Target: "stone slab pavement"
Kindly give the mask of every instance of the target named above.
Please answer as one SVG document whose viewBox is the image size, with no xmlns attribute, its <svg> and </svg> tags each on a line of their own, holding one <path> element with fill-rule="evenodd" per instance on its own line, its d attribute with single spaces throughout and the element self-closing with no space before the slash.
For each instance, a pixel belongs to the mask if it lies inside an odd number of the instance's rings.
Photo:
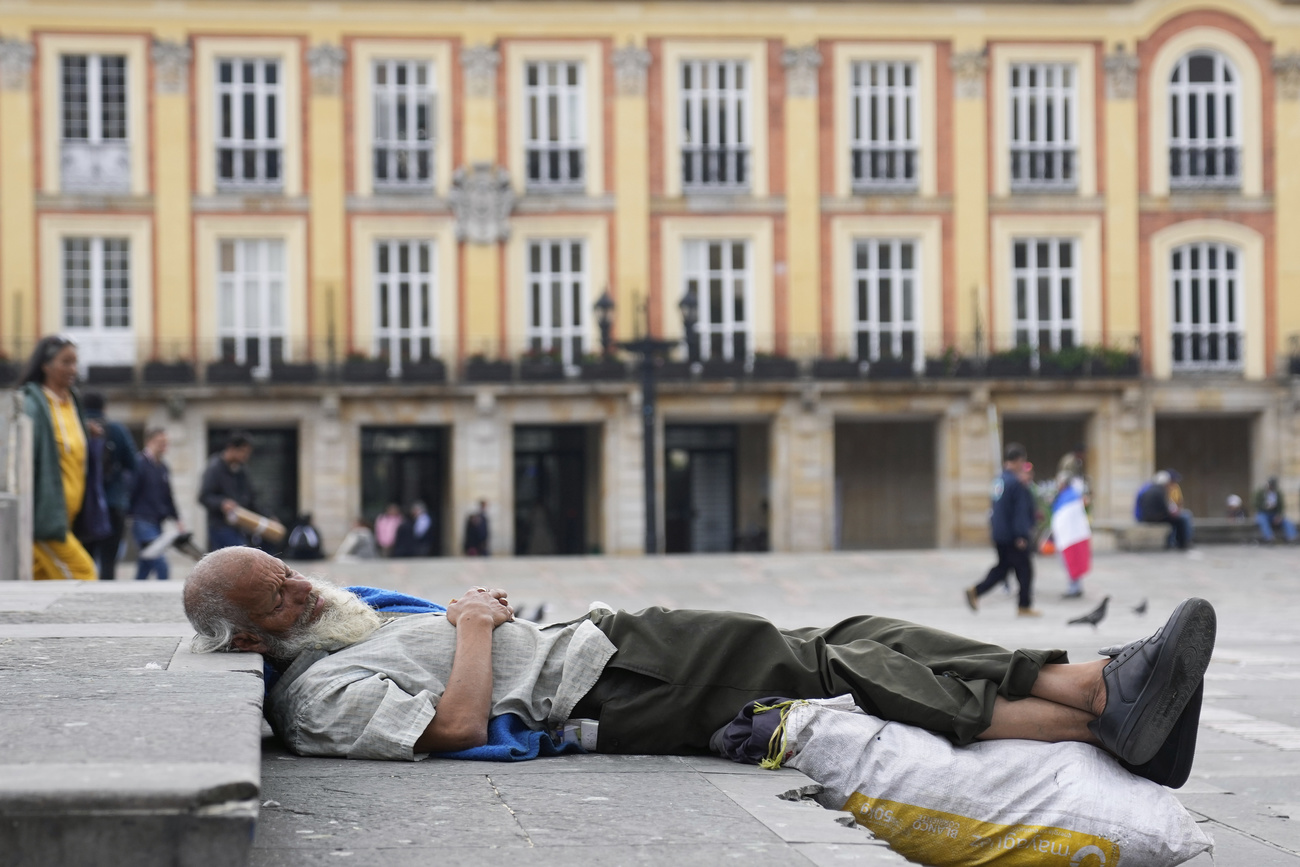
<svg viewBox="0 0 1300 867">
<path fill-rule="evenodd" d="M 1197 867 L 1253 867 L 1300 863 L 1300 548 L 1204 547 L 1191 553 L 1098 554 L 1084 601 L 1061 600 L 1064 579 L 1059 560 L 1039 558 L 1037 603 L 1042 619 L 1016 618 L 1014 597 L 996 591 L 983 598 L 979 614 L 968 612 L 960 593 L 992 564 L 991 551 L 959 551 L 633 558 L 438 560 L 303 564 L 339 583 L 385 586 L 442 601 L 477 583 L 506 588 L 524 614 L 546 602 L 551 620 L 580 615 L 593 598 L 629 610 L 651 605 L 750 610 L 785 626 L 822 625 L 856 612 L 898 616 L 1010 646 L 1063 647 L 1076 659 L 1089 659 L 1096 649 L 1154 631 L 1178 599 L 1204 595 L 1219 609 L 1219 639 L 1207 681 L 1196 768 L 1178 796 L 1217 840 L 1216 854 L 1189 862 Z M 308 759 L 288 755 L 270 739 L 263 742 L 261 809 L 252 854 L 253 865 L 346 864 L 389 865 L 498 863 L 588 865 L 648 863 L 717 864 L 739 859 L 758 864 L 899 864 L 902 860 L 861 831 L 836 824 L 837 814 L 775 797 L 807 781 L 795 771 L 768 772 L 707 758 L 578 756 L 504 766 L 433 760 L 407 764 Z M 33 625 L 68 636 L 162 635 L 178 617 L 178 585 L 121 583 L 43 602 L 0 590 L 0 643 L 26 638 Z M 1065 624 L 1110 595 L 1109 615 L 1095 628 Z M 143 642 L 130 651 L 136 661 L 159 655 Z M 30 584 L 28 594 L 53 592 Z M 124 721 L 111 721 L 127 737 Z M 1133 611 L 1145 599 L 1147 614 Z"/>
</svg>

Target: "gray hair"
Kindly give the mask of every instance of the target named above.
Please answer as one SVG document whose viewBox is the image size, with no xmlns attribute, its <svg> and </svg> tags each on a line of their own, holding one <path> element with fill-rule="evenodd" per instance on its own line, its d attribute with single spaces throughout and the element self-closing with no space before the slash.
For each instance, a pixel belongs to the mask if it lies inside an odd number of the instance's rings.
<svg viewBox="0 0 1300 867">
<path fill-rule="evenodd" d="M 197 653 L 226 652 L 233 650 L 232 641 L 237 632 L 254 631 L 244 611 L 229 600 L 227 592 L 241 571 L 242 563 L 250 549 L 240 548 L 226 548 L 208 554 L 199 561 L 186 580 L 183 597 L 185 612 L 196 633 L 191 642 L 191 649 Z"/>
</svg>

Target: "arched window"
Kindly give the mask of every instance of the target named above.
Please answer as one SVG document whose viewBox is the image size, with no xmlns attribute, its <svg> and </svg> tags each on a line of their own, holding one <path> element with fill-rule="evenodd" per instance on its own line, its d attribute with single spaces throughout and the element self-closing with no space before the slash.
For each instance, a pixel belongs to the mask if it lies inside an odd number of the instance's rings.
<svg viewBox="0 0 1300 867">
<path fill-rule="evenodd" d="M 1174 248 L 1171 254 L 1171 339 L 1174 370 L 1240 369 L 1244 362 L 1242 340 L 1243 316 L 1241 299 L 1240 252 L 1234 245 L 1212 242 L 1194 242 Z"/>
<path fill-rule="evenodd" d="M 1172 189 L 1202 188 L 1206 187 L 1235 188 L 1240 186 L 1241 167 L 1240 152 L 1240 78 L 1230 61 L 1219 52 L 1200 50 L 1184 55 L 1174 68 L 1169 85 L 1170 113 L 1170 185 Z"/>
</svg>

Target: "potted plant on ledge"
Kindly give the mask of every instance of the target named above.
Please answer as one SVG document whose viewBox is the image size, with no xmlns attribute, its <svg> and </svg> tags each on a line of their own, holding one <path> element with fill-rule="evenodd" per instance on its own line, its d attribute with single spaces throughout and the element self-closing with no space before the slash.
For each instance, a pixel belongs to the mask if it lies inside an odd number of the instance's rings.
<svg viewBox="0 0 1300 867">
<path fill-rule="evenodd" d="M 1033 351 L 1030 346 L 1020 346 L 1012 349 L 991 354 L 987 360 L 986 372 L 989 377 L 1025 377 L 1031 374 L 1031 362 Z"/>
<path fill-rule="evenodd" d="M 606 356 L 593 354 L 584 357 L 579 367 L 579 374 L 581 379 L 587 381 L 617 381 L 626 379 L 628 375 L 628 368 L 625 363 L 612 355 Z"/>
<path fill-rule="evenodd" d="M 541 381 L 555 381 L 562 380 L 565 376 L 565 368 L 558 349 L 530 349 L 521 356 L 518 366 L 518 378 L 522 381 L 536 382 Z"/>
<path fill-rule="evenodd" d="M 508 361 L 488 358 L 481 353 L 473 355 L 466 359 L 463 370 L 464 381 L 482 383 L 509 382 L 512 375 L 512 364 Z"/>
<path fill-rule="evenodd" d="M 340 377 L 342 381 L 353 383 L 383 383 L 389 379 L 388 362 L 381 358 L 372 358 L 359 353 L 351 353 L 346 358 L 340 369 Z"/>
<path fill-rule="evenodd" d="M 447 378 L 446 364 L 439 358 L 430 356 L 402 363 L 401 380 L 407 383 L 445 383 Z"/>
<path fill-rule="evenodd" d="M 753 379 L 775 380 L 796 379 L 799 375 L 798 361 L 794 359 L 774 354 L 759 353 L 753 358 L 750 373 Z"/>
<path fill-rule="evenodd" d="M 166 362 L 155 359 L 145 363 L 142 372 L 143 382 L 147 384 L 190 384 L 195 382 L 196 378 L 194 365 L 187 361 L 180 361 Z"/>
</svg>

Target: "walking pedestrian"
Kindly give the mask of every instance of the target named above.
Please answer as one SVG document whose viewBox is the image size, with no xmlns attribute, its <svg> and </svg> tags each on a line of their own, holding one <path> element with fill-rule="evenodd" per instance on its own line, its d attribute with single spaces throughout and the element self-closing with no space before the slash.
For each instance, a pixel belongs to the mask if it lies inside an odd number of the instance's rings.
<svg viewBox="0 0 1300 867">
<path fill-rule="evenodd" d="M 176 522 L 178 530 L 183 533 L 185 529 L 176 509 L 171 485 L 169 467 L 162 461 L 168 446 L 167 432 L 161 428 L 146 429 L 144 447 L 137 458 L 135 482 L 131 493 L 129 510 L 132 521 L 132 531 L 139 553 L 137 563 L 136 580 L 147 580 L 151 573 L 156 573 L 159 580 L 169 580 L 169 568 L 164 553 L 155 558 L 145 558 L 144 553 L 150 545 L 162 535 L 164 522 L 169 519 Z"/>
<path fill-rule="evenodd" d="M 24 412 L 32 421 L 33 511 L 33 577 L 37 580 L 64 579 L 92 580 L 96 578 L 95 562 L 72 531 L 73 521 L 81 511 L 87 487 L 88 431 L 79 396 L 75 389 L 78 358 L 77 347 L 71 340 L 60 336 L 46 336 L 38 342 L 20 378 Z M 91 425 L 91 432 L 103 430 L 97 425 Z"/>
<path fill-rule="evenodd" d="M 254 490 L 245 467 L 252 455 L 252 445 L 248 434 L 234 433 L 227 440 L 222 451 L 212 455 L 202 478 L 198 501 L 207 509 L 208 545 L 210 550 L 249 545 L 248 539 L 231 521 L 235 508 L 240 507 L 256 512 L 257 508 Z"/>
<path fill-rule="evenodd" d="M 88 551 L 97 562 L 100 580 L 114 580 L 135 478 L 136 462 L 136 446 L 128 429 L 122 423 L 106 419 L 106 401 L 101 393 L 90 391 L 83 396 L 83 404 L 87 420 L 99 423 L 104 430 L 100 465 L 103 490 L 109 519 L 110 533 L 88 546 Z"/>
<path fill-rule="evenodd" d="M 979 597 L 1007 578 L 1008 571 L 1014 571 L 1019 585 L 1018 602 L 1018 617 L 1041 617 L 1041 613 L 1032 607 L 1032 591 L 1033 569 L 1031 557 L 1032 541 L 1035 523 L 1035 505 L 1031 491 L 1021 480 L 1027 457 L 1026 449 L 1016 442 L 1005 446 L 1003 472 L 996 486 L 991 521 L 991 537 L 997 553 L 998 561 L 981 582 L 965 591 L 966 600 L 972 611 L 977 611 Z"/>
</svg>

